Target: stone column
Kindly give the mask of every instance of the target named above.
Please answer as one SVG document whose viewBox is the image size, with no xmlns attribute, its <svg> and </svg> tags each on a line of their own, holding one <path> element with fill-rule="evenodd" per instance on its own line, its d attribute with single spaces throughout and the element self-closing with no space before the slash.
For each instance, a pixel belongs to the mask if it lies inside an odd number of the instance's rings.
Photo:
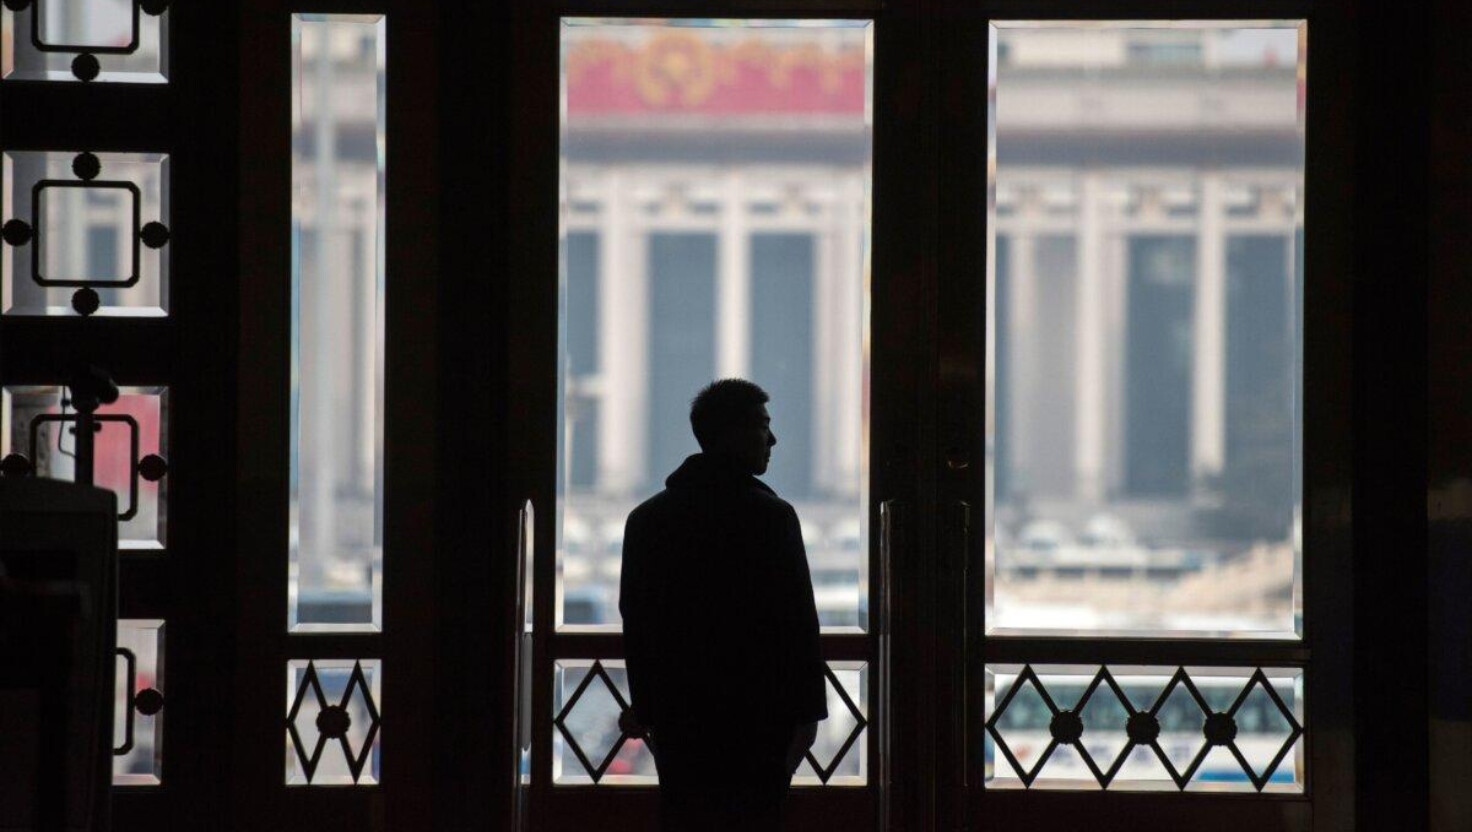
<svg viewBox="0 0 1472 832">
<path fill-rule="evenodd" d="M 604 210 L 601 216 L 598 278 L 600 298 L 598 332 L 601 367 L 601 395 L 598 428 L 599 480 L 605 493 L 628 494 L 641 485 L 645 475 L 648 380 L 647 342 L 648 312 L 647 281 L 644 252 L 645 238 L 630 221 L 634 211 L 623 169 L 611 168 L 606 173 Z"/>
<path fill-rule="evenodd" d="M 1194 302 L 1194 329 L 1190 455 L 1193 490 L 1203 479 L 1220 473 L 1225 460 L 1225 346 L 1226 306 L 1225 243 L 1222 212 L 1222 183 L 1219 174 L 1207 173 L 1201 176 L 1198 211 L 1198 237 L 1196 249 L 1196 288 Z"/>
</svg>

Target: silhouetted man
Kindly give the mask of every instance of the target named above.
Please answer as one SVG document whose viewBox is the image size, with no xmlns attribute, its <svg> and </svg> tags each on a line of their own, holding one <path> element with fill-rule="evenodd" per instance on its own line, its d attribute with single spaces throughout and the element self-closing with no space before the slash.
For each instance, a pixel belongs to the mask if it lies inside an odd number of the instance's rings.
<svg viewBox="0 0 1472 832">
<path fill-rule="evenodd" d="M 817 614 L 799 521 L 794 509 L 755 476 L 766 472 L 775 440 L 765 405 L 769 396 L 752 382 L 730 378 L 710 384 L 693 400 L 689 419 L 702 452 L 691 456 L 666 479 L 666 489 L 637 507 L 626 520 L 620 600 L 635 730 L 647 729 L 660 778 L 662 825 L 666 832 L 777 829 L 781 805 L 793 774 L 816 735 L 816 723 L 827 716 Z"/>
</svg>

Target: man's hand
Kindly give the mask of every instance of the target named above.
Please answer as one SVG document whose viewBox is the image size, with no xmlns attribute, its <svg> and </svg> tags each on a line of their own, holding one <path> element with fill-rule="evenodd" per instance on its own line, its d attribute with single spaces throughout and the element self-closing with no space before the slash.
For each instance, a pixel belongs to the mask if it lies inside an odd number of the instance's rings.
<svg viewBox="0 0 1472 832">
<path fill-rule="evenodd" d="M 794 774 L 803 760 L 805 755 L 815 742 L 817 731 L 817 721 L 795 725 L 794 733 L 786 754 L 786 761 L 789 774 Z"/>
</svg>

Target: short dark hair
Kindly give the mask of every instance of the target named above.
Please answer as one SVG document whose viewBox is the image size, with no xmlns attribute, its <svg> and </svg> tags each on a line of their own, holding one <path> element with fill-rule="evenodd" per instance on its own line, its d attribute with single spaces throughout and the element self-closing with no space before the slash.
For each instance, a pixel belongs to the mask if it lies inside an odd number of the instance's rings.
<svg viewBox="0 0 1472 832">
<path fill-rule="evenodd" d="M 697 441 L 703 450 L 708 449 L 724 434 L 733 427 L 739 427 L 750 408 L 769 402 L 769 396 L 759 385 L 743 379 L 730 378 L 713 381 L 703 388 L 691 401 L 690 422 Z"/>
</svg>

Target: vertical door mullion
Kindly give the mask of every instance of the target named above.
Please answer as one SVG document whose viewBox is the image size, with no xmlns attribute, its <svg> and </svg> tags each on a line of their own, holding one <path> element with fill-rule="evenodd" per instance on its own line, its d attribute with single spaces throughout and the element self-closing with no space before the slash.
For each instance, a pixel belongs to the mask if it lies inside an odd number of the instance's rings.
<svg viewBox="0 0 1472 832">
<path fill-rule="evenodd" d="M 533 658 L 531 665 L 531 829 L 544 816 L 552 778 L 553 639 L 555 635 L 557 504 L 558 303 L 560 154 L 552 151 L 560 146 L 559 76 L 560 18 L 551 7 L 533 2 L 518 2 L 511 11 L 514 37 L 510 111 L 519 114 L 510 149 L 513 170 L 522 172 L 511 179 L 511 254 L 506 278 L 509 293 L 508 360 L 512 410 L 510 452 L 515 487 L 502 514 L 512 523 L 523 500 L 531 499 L 535 512 L 533 582 L 534 587 Z"/>
<path fill-rule="evenodd" d="M 386 174 L 379 180 L 386 213 L 382 239 L 385 289 L 378 315 L 383 319 L 384 424 L 377 426 L 384 436 L 380 483 L 383 512 L 382 714 L 389 731 L 383 747 L 380 788 L 385 792 L 389 828 L 437 825 L 438 808 L 434 800 L 436 717 L 434 629 L 448 605 L 434 590 L 437 567 L 449 562 L 439 541 L 435 505 L 446 496 L 445 476 L 436 464 L 436 441 L 440 432 L 455 434 L 468 428 L 454 401 L 441 404 L 438 382 L 442 368 L 437 346 L 439 279 L 439 216 L 435 201 L 424 198 L 423 184 L 439 180 L 438 137 L 438 3 L 421 0 L 380 0 L 372 11 L 384 14 L 386 69 Z M 365 792 L 360 799 L 366 807 L 372 798 Z"/>
<path fill-rule="evenodd" d="M 983 774 L 970 743 L 982 722 L 985 614 L 984 595 L 985 478 L 986 306 L 988 159 L 995 157 L 987 127 L 989 19 L 953 12 L 937 45 L 945 93 L 937 103 L 940 132 L 937 242 L 938 394 L 934 464 L 939 616 L 936 637 L 946 656 L 938 670 L 936 707 L 942 711 L 937 734 L 937 792 L 942 795 L 937 817 L 946 829 L 966 825 L 971 792 L 978 789 Z"/>
<path fill-rule="evenodd" d="M 240 593 L 233 629 L 238 644 L 232 717 L 234 738 L 229 813 L 243 826 L 279 829 L 287 817 L 283 766 L 285 745 L 287 580 L 289 511 L 291 250 L 291 47 L 289 10 L 283 3 L 241 5 L 238 16 L 241 38 L 239 107 L 241 200 L 239 314 L 236 456 L 238 460 L 236 499 L 237 553 L 234 582 Z"/>
<path fill-rule="evenodd" d="M 935 652 L 931 632 L 930 574 L 932 485 L 925 475 L 933 458 L 931 431 L 934 324 L 930 315 L 935 283 L 935 186 L 939 175 L 936 153 L 935 24 L 922 3 L 900 3 L 882 13 L 875 27 L 874 152 L 871 210 L 871 433 L 870 460 L 871 576 L 871 602 L 878 648 L 871 686 L 877 716 L 872 744 L 880 793 L 880 828 L 927 829 L 934 823 L 933 776 L 934 709 L 932 679 Z M 886 518 L 891 536 L 886 544 Z"/>
<path fill-rule="evenodd" d="M 1308 18 L 1307 124 L 1305 166 L 1302 373 L 1302 542 L 1303 642 L 1313 657 L 1306 681 L 1308 770 L 1305 791 L 1312 800 L 1314 832 L 1351 828 L 1354 822 L 1355 799 L 1354 634 L 1354 556 L 1352 494 L 1357 460 L 1352 445 L 1352 378 L 1355 372 L 1353 334 L 1354 248 L 1350 246 L 1356 214 L 1369 209 L 1353 200 L 1357 189 L 1344 185 L 1352 180 L 1353 143 L 1344 129 L 1358 83 L 1356 34 L 1352 10 L 1341 4 L 1320 4 Z"/>
</svg>

